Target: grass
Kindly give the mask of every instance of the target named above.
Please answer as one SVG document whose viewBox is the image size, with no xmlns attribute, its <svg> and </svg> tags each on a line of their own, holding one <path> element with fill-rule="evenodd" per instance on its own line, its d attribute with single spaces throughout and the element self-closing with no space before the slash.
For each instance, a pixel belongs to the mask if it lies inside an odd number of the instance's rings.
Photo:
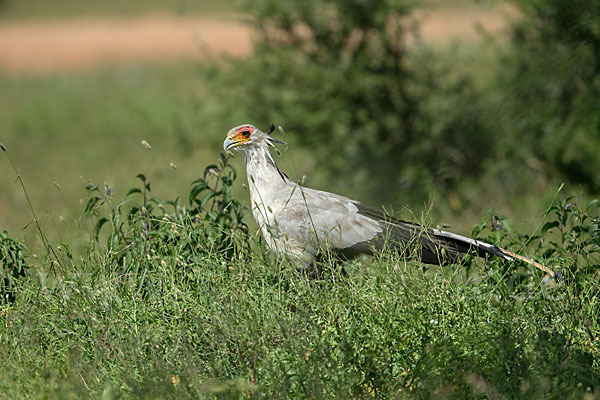
<svg viewBox="0 0 600 400">
<path fill-rule="evenodd" d="M 8 149 L 29 189 L 31 200 L 50 236 L 56 240 L 68 240 L 77 234 L 76 229 L 82 209 L 79 199 L 85 199 L 84 186 L 91 181 L 102 185 L 105 181 L 118 193 L 136 183 L 135 175 L 144 171 L 152 182 L 163 187 L 163 197 L 174 197 L 188 188 L 190 182 L 200 174 L 204 165 L 214 158 L 215 149 L 219 150 L 222 133 L 229 129 L 229 123 L 213 131 L 204 130 L 205 106 L 197 101 L 196 94 L 203 86 L 195 65 L 177 65 L 160 67 L 132 66 L 102 72 L 91 72 L 49 77 L 0 77 L 3 92 L 0 98 L 0 140 Z M 18 232 L 31 221 L 31 217 L 7 159 L 0 160 L 0 191 L 5 194 L 0 198 L 0 207 L 14 212 L 0 214 L 0 226 L 12 232 Z M 152 150 L 147 150 L 140 144 L 143 139 L 152 145 Z"/>
<path fill-rule="evenodd" d="M 323 276 L 310 279 L 268 251 L 252 229 L 247 236 L 241 217 L 215 213 L 210 204 L 187 203 L 191 183 L 219 153 L 224 132 L 243 121 L 252 122 L 252 116 L 235 107 L 236 84 L 211 93 L 211 68 L 185 64 L 158 67 L 138 66 L 50 77 L 0 77 L 0 139 L 17 165 L 56 257 L 41 248 L 25 199 L 7 160 L 0 156 L 0 210 L 0 227 L 20 240 L 1 239 L 2 279 L 13 268 L 29 266 L 0 287 L 9 300 L 0 304 L 0 398 L 515 398 L 598 399 L 600 380 L 600 349 L 598 250 L 598 209 L 582 200 L 555 200 L 557 182 L 543 182 L 515 200 L 493 185 L 464 189 L 471 215 L 451 210 L 433 209 L 467 234 L 488 208 L 498 207 L 512 218 L 512 231 L 503 219 L 503 229 L 490 231 L 490 220 L 483 220 L 477 236 L 517 251 L 526 243 L 527 255 L 561 269 L 567 280 L 549 283 L 538 271 L 510 262 L 491 261 L 431 268 L 389 252 L 345 263 L 346 276 L 335 263 L 325 261 Z M 280 163 L 295 178 L 316 171 L 309 149 L 294 148 L 294 131 L 284 139 L 292 144 Z M 152 184 L 152 194 L 127 189 L 141 186 L 137 174 L 143 172 Z M 232 190 L 240 213 L 246 195 L 238 181 Z M 331 182 L 315 180 L 309 185 L 326 189 Z M 536 228 L 534 237 L 522 234 L 523 226 Z M 527 215 L 525 226 L 513 222 Z M 151 151 L 140 144 L 143 139 L 152 145 Z"/>
<path fill-rule="evenodd" d="M 150 12 L 164 12 L 176 14 L 215 14 L 230 13 L 234 11 L 234 3 L 230 0 L 223 1 L 205 0 L 198 1 L 178 0 L 163 1 L 157 0 L 120 1 L 116 0 L 101 1 L 85 0 L 58 0 L 54 1 L 34 0 L 0 0 L 0 18 L 9 20 L 57 17 L 71 17 L 105 15 L 126 16 L 139 15 Z"/>
<path fill-rule="evenodd" d="M 20 281 L 16 300 L 1 307 L 0 354 L 4 370 L 0 377 L 0 392 L 4 398 L 469 398 L 597 398 L 600 381 L 598 321 L 600 280 L 596 274 L 582 286 L 570 281 L 551 286 L 544 285 L 538 272 L 496 262 L 472 264 L 468 273 L 462 265 L 428 269 L 396 255 L 387 253 L 346 263 L 347 276 L 334 264 L 325 262 L 323 276 L 311 280 L 284 261 L 264 251 L 264 244 L 256 243 L 255 250 L 243 250 L 243 244 L 230 254 L 209 249 L 198 238 L 210 227 L 155 207 L 120 232 L 131 240 L 126 247 L 108 247 L 91 239 L 87 255 L 73 258 L 63 248 L 56 274 L 43 268 L 32 272 L 30 279 Z M 146 220 L 154 224 L 148 239 L 139 239 Z M 513 285 L 519 274 L 525 278 L 521 286 Z M 135 193 L 133 203 L 140 204 L 140 196 Z"/>
<path fill-rule="evenodd" d="M 5 238 L 0 244 L 13 258 L 1 258 L 5 272 L 22 261 L 32 265 L 10 285 L 13 299 L 0 305 L 0 359 L 4 368 L 0 378 L 0 397 L 13 398 L 408 398 L 567 398 L 598 399 L 600 347 L 598 251 L 599 235 L 598 202 L 582 207 L 577 199 L 567 199 L 548 210 L 545 224 L 536 239 L 512 233 L 504 219 L 502 229 L 491 229 L 484 220 L 476 236 L 509 249 L 529 242 L 536 258 L 560 269 L 567 279 L 548 283 L 538 270 L 510 262 L 472 260 L 466 264 L 432 268 L 388 252 L 345 263 L 345 275 L 333 259 L 325 258 L 321 277 L 309 278 L 288 262 L 267 251 L 256 235 L 248 236 L 239 204 L 229 198 L 232 181 L 220 178 L 221 186 L 214 187 L 214 174 L 210 173 L 191 190 L 199 201 L 193 204 L 165 202 L 139 185 L 124 196 L 114 196 L 103 188 L 90 186 L 90 198 L 101 196 L 86 207 L 85 228 L 79 239 L 87 244 L 79 254 L 73 254 L 69 242 L 56 245 L 54 254 L 33 257 Z M 93 228 L 103 221 L 100 234 Z"/>
<path fill-rule="evenodd" d="M 28 188 L 32 203 L 47 234 L 54 243 L 69 242 L 81 236 L 80 219 L 86 195 L 84 187 L 89 181 L 101 186 L 106 182 L 118 196 L 137 183 L 136 174 L 143 172 L 156 188 L 160 188 L 162 198 L 174 199 L 187 191 L 191 183 L 220 150 L 224 132 L 242 122 L 258 122 L 241 108 L 227 106 L 227 102 L 239 95 L 241 81 L 229 82 L 226 91 L 208 83 L 220 79 L 213 69 L 193 64 L 169 64 L 160 66 L 134 65 L 118 68 L 51 76 L 34 77 L 0 76 L 0 85 L 4 88 L 0 97 L 0 140 L 9 150 Z M 437 223 L 449 224 L 457 232 L 468 233 L 488 210 L 499 210 L 510 217 L 517 230 L 531 232 L 541 224 L 539 215 L 552 201 L 560 181 L 544 182 L 540 185 L 526 183 L 518 202 L 513 201 L 516 194 L 495 185 L 496 177 L 492 175 L 473 186 L 462 185 L 457 207 L 442 207 L 446 202 L 433 200 L 432 219 Z M 11 212 L 0 214 L 0 227 L 24 239 L 33 250 L 39 246 L 29 209 L 23 206 L 25 199 L 6 158 L 1 156 L 0 207 Z M 351 171 L 337 182 L 329 179 L 314 162 L 313 154 L 295 143 L 300 132 L 287 132 L 285 140 L 291 144 L 279 161 L 281 168 L 294 179 L 300 180 L 306 174 L 308 186 L 339 192 L 350 197 L 359 195 L 344 188 L 340 182 L 352 182 Z M 411 203 L 417 213 L 428 204 L 414 204 L 409 194 L 401 193 L 393 207 L 408 219 L 413 216 L 402 207 Z M 247 192 L 238 184 L 234 190 L 238 198 L 247 199 Z M 147 140 L 153 148 L 147 151 L 140 143 Z M 526 177 L 514 176 L 515 180 L 527 182 Z M 565 191 L 572 193 L 577 188 L 567 187 Z M 469 60 L 467 53 L 461 59 Z M 234 163 L 240 167 L 240 158 Z"/>
</svg>

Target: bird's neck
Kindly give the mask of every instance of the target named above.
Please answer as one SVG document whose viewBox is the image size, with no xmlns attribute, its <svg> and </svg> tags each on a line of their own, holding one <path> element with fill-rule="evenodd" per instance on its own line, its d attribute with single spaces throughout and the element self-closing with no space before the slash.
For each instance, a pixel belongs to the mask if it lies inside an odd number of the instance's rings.
<svg viewBox="0 0 600 400">
<path fill-rule="evenodd" d="M 285 174 L 279 169 L 271 155 L 267 146 L 254 146 L 244 150 L 245 155 L 246 169 L 249 181 L 253 180 L 257 181 L 258 180 L 263 181 L 271 185 L 277 184 L 279 182 L 288 182 L 289 180 Z"/>
<path fill-rule="evenodd" d="M 254 146 L 244 150 L 245 155 L 246 169 L 251 196 L 259 191 L 262 192 L 280 189 L 280 186 L 288 186 L 291 182 L 289 179 L 277 166 L 269 151 L 268 146 Z"/>
</svg>

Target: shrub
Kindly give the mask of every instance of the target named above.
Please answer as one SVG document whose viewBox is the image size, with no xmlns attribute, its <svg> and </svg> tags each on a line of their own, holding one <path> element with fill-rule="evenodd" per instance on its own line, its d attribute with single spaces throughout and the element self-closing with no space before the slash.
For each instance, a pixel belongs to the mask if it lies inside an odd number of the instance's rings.
<svg viewBox="0 0 600 400">
<path fill-rule="evenodd" d="M 519 148 L 510 148 L 522 157 L 525 149 L 529 150 L 527 157 L 534 157 L 547 174 L 560 176 L 583 185 L 586 189 L 598 194 L 600 190 L 600 157 L 600 114 L 597 109 L 600 102 L 600 13 L 600 1 L 577 0 L 573 1 L 551 0 L 516 0 L 517 4 L 524 16 L 513 25 L 510 51 L 506 56 L 498 73 L 503 114 L 499 120 L 498 128 L 506 135 L 520 139 L 516 142 Z"/>
<path fill-rule="evenodd" d="M 95 184 L 89 184 L 86 188 L 90 196 L 84 211 L 84 217 L 95 216 L 94 238 L 96 243 L 102 238 L 101 231 L 106 224 L 110 227 L 106 235 L 106 248 L 109 254 L 115 255 L 113 260 L 118 265 L 130 264 L 138 257 L 150 257 L 167 252 L 187 255 L 190 259 L 200 254 L 218 254 L 227 258 L 239 256 L 248 250 L 248 229 L 244 219 L 244 207 L 236 200 L 231 197 L 231 188 L 236 175 L 234 168 L 228 164 L 228 157 L 222 153 L 219 162 L 206 167 L 203 176 L 193 182 L 188 198 L 189 205 L 181 205 L 179 199 L 172 201 L 164 201 L 157 197 L 151 195 L 151 185 L 144 174 L 137 175 L 142 185 L 129 190 L 121 202 L 115 203 L 111 187 L 106 185 L 102 188 Z"/>
<path fill-rule="evenodd" d="M 399 191 L 410 191 L 413 204 L 419 204 L 433 192 L 449 190 L 459 180 L 479 176 L 483 162 L 494 148 L 494 135 L 481 127 L 481 118 L 471 80 L 463 74 L 449 74 L 447 64 L 440 63 L 432 52 L 416 52 L 417 44 L 409 45 L 414 24 L 408 19 L 415 3 L 409 0 L 357 1 L 330 0 L 324 1 L 281 2 L 273 0 L 258 0 L 245 3 L 254 17 L 253 25 L 259 32 L 254 55 L 246 60 L 234 62 L 230 74 L 220 81 L 222 95 L 234 97 L 238 107 L 261 126 L 273 121 L 281 123 L 292 136 L 291 141 L 301 143 L 324 168 L 313 171 L 316 179 L 329 178 L 333 190 L 344 189 L 371 200 L 388 201 L 396 198 Z M 209 90 L 212 95 L 220 90 Z"/>
<path fill-rule="evenodd" d="M 15 239 L 11 237 L 5 231 L 0 234 L 0 303 L 7 301 L 14 301 L 16 294 L 16 290 L 19 281 L 26 277 L 30 267 L 26 261 L 28 254 L 26 247 Z"/>
<path fill-rule="evenodd" d="M 545 282 L 555 284 L 559 281 L 571 287 L 576 300 L 583 291 L 593 298 L 598 295 L 600 288 L 595 284 L 587 284 L 597 280 L 600 275 L 600 202 L 596 199 L 586 202 L 579 196 L 570 196 L 555 203 L 546 210 L 543 222 L 532 235 L 513 232 L 506 217 L 496 215 L 490 212 L 487 218 L 482 219 L 478 226 L 472 231 L 472 236 L 485 241 L 527 256 L 559 273 L 558 278 L 554 281 L 547 277 Z M 514 268 L 514 264 L 504 264 L 503 268 L 498 268 L 495 274 L 490 276 L 495 286 L 501 281 L 507 281 L 509 289 L 514 292 L 525 290 L 536 290 L 537 281 L 532 279 L 532 274 L 521 269 Z"/>
<path fill-rule="evenodd" d="M 491 214 L 475 232 L 483 238 L 521 253 L 520 243 L 528 243 L 526 254 L 553 266 L 558 262 L 566 280 L 543 286 L 541 276 L 505 261 L 478 264 L 468 272 L 460 265 L 424 269 L 422 264 L 390 252 L 348 262 L 345 275 L 327 259 L 323 275 L 312 280 L 292 266 L 269 259 L 260 251 L 249 251 L 242 206 L 228 196 L 235 174 L 223 155 L 217 164 L 209 166 L 202 178 L 193 183 L 187 204 L 154 198 L 147 177 L 139 175 L 141 186 L 130 190 L 122 201 L 114 201 L 111 187 L 89 185 L 90 199 L 83 213 L 94 222 L 93 246 L 52 281 L 28 279 L 14 305 L 2 308 L 0 328 L 0 356 L 7 367 L 0 379 L 0 392 L 7 397 L 86 397 L 249 398 L 368 398 L 504 398 L 596 398 L 600 381 L 598 358 L 600 345 L 599 324 L 599 202 L 583 205 L 578 198 L 566 199 L 547 210 L 548 220 L 533 238 L 512 232 L 507 220 Z"/>
</svg>

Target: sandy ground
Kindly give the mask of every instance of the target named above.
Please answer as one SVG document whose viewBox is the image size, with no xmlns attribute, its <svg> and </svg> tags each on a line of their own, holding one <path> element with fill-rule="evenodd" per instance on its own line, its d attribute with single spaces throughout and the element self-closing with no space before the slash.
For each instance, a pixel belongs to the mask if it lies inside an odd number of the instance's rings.
<svg viewBox="0 0 600 400">
<path fill-rule="evenodd" d="M 0 25 L 0 69 L 14 73 L 36 72 L 40 73 L 84 69 L 99 66 L 112 65 L 136 61 L 159 61 L 197 58 L 217 53 L 227 53 L 233 55 L 244 55 L 251 51 L 251 41 L 249 29 L 241 23 L 231 20 L 223 20 L 196 18 L 187 18 L 164 15 L 153 15 L 130 19 L 102 17 L 55 21 L 45 21 L 4 23 Z"/>
<path fill-rule="evenodd" d="M 134 62 L 153 62 L 184 59 L 195 59 L 218 54 L 241 56 L 248 54 L 252 50 L 251 30 L 238 18 L 233 17 L 225 18 L 179 17 L 171 15 L 150 15 L 134 18 L 94 17 L 61 20 L 0 22 L 0 70 L 6 73 L 21 74 L 69 71 Z M 421 22 L 421 36 L 423 40 L 444 44 L 457 39 L 477 40 L 482 29 L 493 34 L 501 31 L 506 23 L 508 13 L 500 10 L 478 9 L 449 9 L 419 12 L 417 17 Z"/>
</svg>

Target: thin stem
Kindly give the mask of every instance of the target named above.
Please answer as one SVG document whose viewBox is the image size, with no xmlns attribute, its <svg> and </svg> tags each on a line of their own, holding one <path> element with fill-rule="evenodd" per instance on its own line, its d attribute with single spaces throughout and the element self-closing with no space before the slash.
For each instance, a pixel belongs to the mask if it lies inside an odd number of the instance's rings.
<svg viewBox="0 0 600 400">
<path fill-rule="evenodd" d="M 49 242 L 46 236 L 43 232 L 31 202 L 27 191 L 23 181 L 19 172 L 16 166 L 7 151 L 6 147 L 2 144 L 0 144 L 0 149 L 4 152 L 17 176 L 17 180 L 18 180 L 23 191 L 25 195 L 26 199 L 28 205 L 34 220 L 35 225 L 38 231 L 47 252 L 52 254 L 59 265 L 63 267 L 58 257 L 53 248 Z M 52 262 L 50 267 L 53 268 Z"/>
</svg>

